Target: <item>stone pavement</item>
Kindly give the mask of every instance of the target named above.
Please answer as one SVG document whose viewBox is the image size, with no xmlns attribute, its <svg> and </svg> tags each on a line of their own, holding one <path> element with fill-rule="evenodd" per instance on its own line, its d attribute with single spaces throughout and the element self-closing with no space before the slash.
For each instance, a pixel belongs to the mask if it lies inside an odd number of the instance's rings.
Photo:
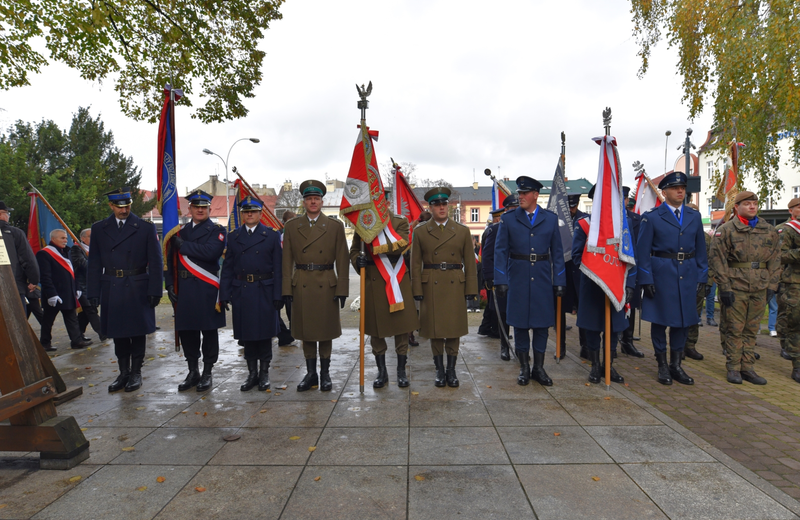
<svg viewBox="0 0 800 520">
<path fill-rule="evenodd" d="M 766 480 L 754 474 L 707 439 L 684 428 L 669 416 L 705 402 L 698 397 L 707 393 L 722 402 L 727 395 L 767 402 L 741 388 L 730 389 L 690 365 L 699 384 L 692 389 L 657 385 L 652 354 L 643 360 L 620 359 L 619 367 L 631 386 L 586 385 L 588 366 L 580 362 L 573 347 L 560 365 L 548 358 L 546 366 L 556 385 L 549 387 L 516 385 L 517 365 L 499 360 L 497 341 L 472 334 L 464 339 L 458 366 L 461 388 L 434 388 L 431 354 L 426 342 L 410 351 L 410 388 L 400 390 L 395 383 L 393 354 L 389 354 L 391 385 L 373 391 L 374 364 L 368 355 L 365 394 L 358 393 L 358 332 L 349 328 L 335 344 L 332 364 L 333 392 L 296 392 L 294 387 L 305 373 L 300 347 L 276 347 L 269 393 L 238 391 L 245 376 L 244 362 L 229 329 L 221 331 L 222 351 L 211 392 L 176 392 L 185 372 L 184 360 L 174 351 L 168 317 L 160 308 L 159 323 L 164 329 L 149 337 L 144 385 L 139 392 L 108 394 L 106 387 L 116 376 L 113 349 L 109 344 L 82 351 L 61 351 L 54 361 L 69 385 L 83 384 L 85 395 L 58 408 L 60 414 L 75 416 L 91 443 L 91 458 L 69 472 L 38 470 L 36 454 L 0 453 L 0 518 L 135 519 L 217 517 L 291 518 L 329 516 L 337 518 L 608 518 L 798 519 L 800 504 Z M 714 411 L 709 405 L 698 416 Z M 755 409 L 738 415 L 753 416 Z"/>
</svg>

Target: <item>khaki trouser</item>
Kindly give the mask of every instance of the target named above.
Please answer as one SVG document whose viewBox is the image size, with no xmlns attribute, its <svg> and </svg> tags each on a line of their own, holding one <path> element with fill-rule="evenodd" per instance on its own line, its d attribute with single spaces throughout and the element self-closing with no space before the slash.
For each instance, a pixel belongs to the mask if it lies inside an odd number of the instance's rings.
<svg viewBox="0 0 800 520">
<path fill-rule="evenodd" d="M 430 338 L 432 352 L 434 356 L 442 356 L 446 350 L 447 355 L 457 356 L 459 351 L 460 338 Z"/>
<path fill-rule="evenodd" d="M 727 360 L 726 366 L 728 370 L 743 371 L 748 371 L 753 369 L 755 361 L 754 351 L 758 329 L 766 307 L 766 290 L 753 293 L 733 290 L 735 300 L 732 306 L 728 307 L 725 312 L 725 352 Z"/>
<path fill-rule="evenodd" d="M 394 335 L 395 349 L 397 355 L 407 355 L 408 349 L 408 333 Z M 387 343 L 386 338 L 380 338 L 372 336 L 370 338 L 370 343 L 372 347 L 372 351 L 373 355 L 384 355 L 387 351 Z"/>
<path fill-rule="evenodd" d="M 319 357 L 322 359 L 328 359 L 331 357 L 332 349 L 332 340 L 325 341 L 318 341 L 320 342 L 306 341 L 302 342 L 305 359 L 315 359 L 317 356 L 317 343 L 319 346 Z"/>
</svg>

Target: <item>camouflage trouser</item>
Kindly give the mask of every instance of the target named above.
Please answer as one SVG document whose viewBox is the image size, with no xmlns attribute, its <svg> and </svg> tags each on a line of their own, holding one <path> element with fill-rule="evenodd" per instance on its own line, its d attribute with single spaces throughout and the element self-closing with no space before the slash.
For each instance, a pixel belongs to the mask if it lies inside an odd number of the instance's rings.
<svg viewBox="0 0 800 520">
<path fill-rule="evenodd" d="M 778 308 L 776 324 L 776 331 L 779 337 L 780 344 L 782 349 L 786 350 L 786 337 L 788 333 L 788 321 L 790 313 L 789 314 L 790 309 L 785 302 L 784 294 L 786 293 L 787 288 L 787 284 L 780 283 L 777 298 Z M 797 302 L 797 298 L 795 298 L 795 303 Z"/>
<path fill-rule="evenodd" d="M 718 325 L 720 336 L 721 349 L 724 356 L 726 354 L 727 322 L 727 317 L 726 308 L 724 304 L 720 304 L 720 321 Z"/>
<path fill-rule="evenodd" d="M 786 311 L 785 316 L 784 332 L 785 336 L 785 349 L 792 361 L 793 368 L 800 368 L 800 284 L 781 284 L 783 288 L 778 299 L 779 307 L 782 305 Z M 780 322 L 780 310 L 779 312 L 778 324 Z"/>
<path fill-rule="evenodd" d="M 696 322 L 688 328 L 688 334 L 685 349 L 694 349 L 698 340 L 699 332 L 699 323 Z M 697 292 L 696 304 L 697 306 L 697 314 L 699 316 L 703 308 L 703 304 L 705 300 L 705 284 Z"/>
<path fill-rule="evenodd" d="M 735 302 L 725 310 L 723 322 L 725 326 L 724 337 L 725 345 L 726 365 L 728 370 L 743 371 L 752 370 L 755 362 L 754 351 L 756 340 L 756 335 L 767 304 L 766 299 L 766 290 L 752 293 L 734 290 Z"/>
</svg>

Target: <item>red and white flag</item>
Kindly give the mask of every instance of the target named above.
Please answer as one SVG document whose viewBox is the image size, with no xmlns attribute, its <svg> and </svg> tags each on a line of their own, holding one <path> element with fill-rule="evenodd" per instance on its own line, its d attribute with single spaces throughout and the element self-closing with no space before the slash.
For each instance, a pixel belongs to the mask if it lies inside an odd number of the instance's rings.
<svg viewBox="0 0 800 520">
<path fill-rule="evenodd" d="M 581 262 L 580 270 L 603 290 L 616 310 L 621 311 L 625 304 L 625 286 L 628 270 L 635 265 L 634 253 L 625 210 L 621 182 L 621 169 L 617 152 L 615 138 L 610 135 L 592 139 L 601 146 L 598 176 L 594 196 L 594 202 L 587 239 Z"/>
<path fill-rule="evenodd" d="M 636 175 L 637 186 L 636 189 L 636 202 L 633 211 L 640 215 L 653 208 L 657 207 L 662 203 L 658 193 L 655 190 L 650 180 L 644 170 L 640 170 Z"/>
<path fill-rule="evenodd" d="M 422 212 L 423 208 L 401 170 L 401 166 L 393 161 L 394 179 L 394 188 L 392 191 L 392 208 L 395 214 L 405 217 L 411 222 L 417 220 Z"/>
</svg>

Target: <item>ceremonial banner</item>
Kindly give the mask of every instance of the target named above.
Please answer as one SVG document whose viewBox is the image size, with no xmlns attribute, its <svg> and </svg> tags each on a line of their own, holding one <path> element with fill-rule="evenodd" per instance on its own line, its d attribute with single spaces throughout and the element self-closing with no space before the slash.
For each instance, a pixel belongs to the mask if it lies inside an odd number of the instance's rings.
<svg viewBox="0 0 800 520">
<path fill-rule="evenodd" d="M 239 179 L 234 182 L 235 194 L 234 201 L 228 221 L 228 233 L 232 232 L 240 226 L 242 222 L 241 216 L 241 212 L 239 208 L 239 203 L 247 197 L 249 197 L 260 200 L 258 196 L 249 190 L 246 184 Z M 263 204 L 260 222 L 266 226 L 278 231 L 283 228 L 283 223 Z"/>
<path fill-rule="evenodd" d="M 592 139 L 601 146 L 598 177 L 595 189 L 593 212 L 591 217 L 588 236 L 581 263 L 580 270 L 602 288 L 616 310 L 621 311 L 625 304 L 625 286 L 628 270 L 635 265 L 634 252 L 622 197 L 621 172 L 615 138 L 609 135 Z"/>
<path fill-rule="evenodd" d="M 392 192 L 392 207 L 395 214 L 405 217 L 411 222 L 416 221 L 423 210 L 423 208 L 401 170 L 400 166 L 393 162 L 394 176 L 394 188 Z"/>
<path fill-rule="evenodd" d="M 34 254 L 47 246 L 50 241 L 50 232 L 56 229 L 66 229 L 68 240 L 67 247 L 72 247 L 74 244 L 71 231 L 65 228 L 48 206 L 46 202 L 38 191 L 27 193 L 31 198 L 27 237 Z"/>
<path fill-rule="evenodd" d="M 507 195 L 500 187 L 498 183 L 493 181 L 492 198 L 492 209 L 494 210 L 498 209 L 502 207 Z"/>
<path fill-rule="evenodd" d="M 721 178 L 715 197 L 721 202 L 725 202 L 725 214 L 723 220 L 725 222 L 730 219 L 733 210 L 734 200 L 738 193 L 738 189 L 736 185 L 738 180 L 738 162 L 739 148 L 745 145 L 734 140 L 729 145 L 729 156 L 726 162 L 726 169 Z"/>
<path fill-rule="evenodd" d="M 565 181 L 564 171 L 562 165 L 562 159 L 560 158 L 557 165 L 551 188 L 547 209 L 555 213 L 558 217 L 559 231 L 562 243 L 564 262 L 571 261 L 572 239 L 572 234 L 573 226 L 571 214 L 569 209 L 568 196 Z"/>
<path fill-rule="evenodd" d="M 637 184 L 636 191 L 636 202 L 633 211 L 640 215 L 647 211 L 660 205 L 662 201 L 649 178 L 644 170 L 639 170 L 636 175 Z"/>
<path fill-rule="evenodd" d="M 180 230 L 180 211 L 178 191 L 176 181 L 175 144 L 174 102 L 182 97 L 183 93 L 180 89 L 173 89 L 168 83 L 164 89 L 164 98 L 158 131 L 157 184 L 157 206 L 162 218 L 162 250 L 164 262 L 164 270 L 167 270 L 167 246 L 172 236 Z"/>
</svg>

